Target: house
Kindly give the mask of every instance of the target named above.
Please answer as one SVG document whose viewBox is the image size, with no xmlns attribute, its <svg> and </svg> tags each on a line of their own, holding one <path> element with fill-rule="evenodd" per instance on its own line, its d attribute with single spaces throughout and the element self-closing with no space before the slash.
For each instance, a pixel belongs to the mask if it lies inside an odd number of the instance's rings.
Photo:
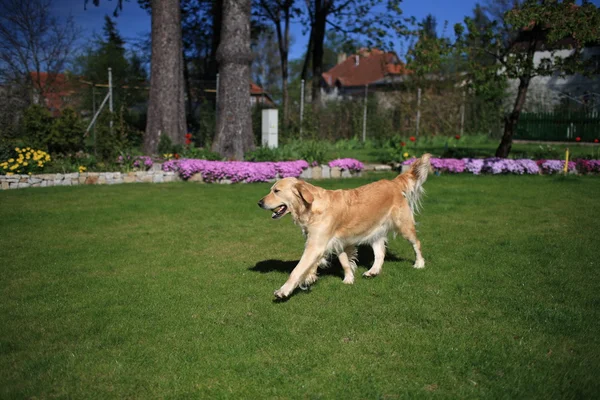
<svg viewBox="0 0 600 400">
<path fill-rule="evenodd" d="M 410 73 L 405 64 L 401 62 L 395 52 L 386 52 L 376 49 L 367 49 L 363 48 L 358 50 L 357 54 L 350 55 L 348 58 L 344 53 L 338 57 L 338 64 L 328 71 L 323 73 L 321 81 L 322 97 L 328 100 L 346 96 L 351 96 L 360 93 L 364 93 L 365 86 L 369 84 L 369 91 L 384 89 L 388 87 L 394 82 Z"/>
<path fill-rule="evenodd" d="M 75 96 L 79 83 L 71 79 L 65 74 L 61 73 L 35 72 L 30 72 L 30 77 L 32 84 L 32 98 L 33 104 L 43 105 L 49 109 L 53 116 L 58 116 L 63 109 L 67 107 L 75 105 Z"/>
<path fill-rule="evenodd" d="M 261 87 L 251 81 L 250 86 L 250 100 L 252 106 L 259 105 L 266 107 L 274 107 L 275 103 L 267 92 Z"/>
<path fill-rule="evenodd" d="M 553 110 L 562 105 L 574 105 L 578 108 L 584 108 L 600 110 L 600 43 L 589 43 L 582 49 L 581 57 L 591 62 L 592 68 L 592 74 L 587 76 L 576 74 L 564 75 L 562 71 L 558 71 L 550 76 L 536 76 L 531 79 L 528 90 L 526 101 L 523 108 L 523 112 L 545 112 Z M 537 40 L 533 61 L 534 67 L 538 67 L 544 63 L 553 62 L 557 59 L 566 58 L 572 55 L 578 45 L 572 37 L 566 37 L 550 46 L 545 40 Z M 515 41 L 512 48 L 512 53 L 525 52 L 531 39 L 534 34 L 540 35 L 540 31 L 534 31 L 534 23 L 521 31 Z M 507 98 L 505 106 L 506 110 L 511 110 L 516 97 L 519 79 L 510 79 Z M 542 27 L 541 34 L 545 37 L 547 29 Z M 578 5 L 572 4 L 573 9 L 577 9 Z"/>
</svg>

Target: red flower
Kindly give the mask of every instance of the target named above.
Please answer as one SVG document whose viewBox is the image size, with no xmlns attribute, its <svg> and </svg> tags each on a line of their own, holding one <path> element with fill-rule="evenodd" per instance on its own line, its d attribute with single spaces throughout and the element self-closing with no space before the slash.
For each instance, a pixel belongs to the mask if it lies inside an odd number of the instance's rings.
<svg viewBox="0 0 600 400">
<path fill-rule="evenodd" d="M 185 136 L 186 139 L 190 140 L 192 138 L 192 134 L 191 133 L 187 133 Z"/>
<path fill-rule="evenodd" d="M 416 140 L 417 139 L 413 136 L 412 136 L 408 139 L 412 142 L 415 142 Z"/>
<path fill-rule="evenodd" d="M 175 159 L 179 159 L 180 158 L 179 154 L 175 153 L 174 156 Z"/>
<path fill-rule="evenodd" d="M 459 135 L 455 135 L 455 139 L 458 140 L 459 140 L 461 136 Z"/>
<path fill-rule="evenodd" d="M 405 142 L 400 142 L 401 147 L 404 147 L 406 145 Z"/>
<path fill-rule="evenodd" d="M 599 143 L 599 139 L 597 137 L 595 140 L 594 138 L 594 143 Z"/>
<path fill-rule="evenodd" d="M 579 136 L 575 138 L 576 143 L 577 142 L 580 142 L 581 140 L 581 139 Z"/>
</svg>

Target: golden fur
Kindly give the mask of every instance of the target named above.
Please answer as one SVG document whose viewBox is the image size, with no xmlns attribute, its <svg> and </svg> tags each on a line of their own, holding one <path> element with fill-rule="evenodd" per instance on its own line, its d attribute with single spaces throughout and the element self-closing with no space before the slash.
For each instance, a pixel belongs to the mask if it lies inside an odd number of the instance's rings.
<svg viewBox="0 0 600 400">
<path fill-rule="evenodd" d="M 374 253 L 374 264 L 363 276 L 374 277 L 380 273 L 384 259 L 388 232 L 399 233 L 412 244 L 415 252 L 415 268 L 423 268 L 424 264 L 419 241 L 416 235 L 414 213 L 419 207 L 420 198 L 423 192 L 422 186 L 430 169 L 430 155 L 426 154 L 412 164 L 410 170 L 391 180 L 382 180 L 350 190 L 327 190 L 295 178 L 284 178 L 275 183 L 268 194 L 257 203 L 261 208 L 273 211 L 272 218 L 279 219 L 290 212 L 295 223 L 301 227 L 306 239 L 305 250 L 299 262 L 284 285 L 274 293 L 277 298 L 286 298 L 298 287 L 312 284 L 317 278 L 317 267 L 325 263 L 325 257 L 330 254 L 337 254 L 344 271 L 344 283 L 352 284 L 354 280 L 356 246 L 363 244 L 372 246 Z"/>
</svg>

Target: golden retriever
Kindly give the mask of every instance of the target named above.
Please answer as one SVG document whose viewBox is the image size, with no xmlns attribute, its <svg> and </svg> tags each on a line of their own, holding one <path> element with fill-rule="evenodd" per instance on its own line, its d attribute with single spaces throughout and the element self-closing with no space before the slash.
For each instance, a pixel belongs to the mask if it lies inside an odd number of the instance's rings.
<svg viewBox="0 0 600 400">
<path fill-rule="evenodd" d="M 274 292 L 275 296 L 280 299 L 287 298 L 299 286 L 308 286 L 317 280 L 317 267 L 326 263 L 326 257 L 331 254 L 337 255 L 344 271 L 344 283 L 351 285 L 354 281 L 356 246 L 368 244 L 372 246 L 374 254 L 374 264 L 363 276 L 374 277 L 381 272 L 385 254 L 388 232 L 399 233 L 412 244 L 416 258 L 414 268 L 424 268 L 424 260 L 422 256 L 420 243 L 416 235 L 414 213 L 418 210 L 423 192 L 423 186 L 430 169 L 430 155 L 426 154 L 413 163 L 408 171 L 391 180 L 380 180 L 351 190 L 327 190 L 295 178 L 285 178 L 278 181 L 273 185 L 269 193 L 258 202 L 259 207 L 273 211 L 272 218 L 277 220 L 290 212 L 295 223 L 300 226 L 306 239 L 305 250 L 300 260 L 283 286 Z"/>
</svg>

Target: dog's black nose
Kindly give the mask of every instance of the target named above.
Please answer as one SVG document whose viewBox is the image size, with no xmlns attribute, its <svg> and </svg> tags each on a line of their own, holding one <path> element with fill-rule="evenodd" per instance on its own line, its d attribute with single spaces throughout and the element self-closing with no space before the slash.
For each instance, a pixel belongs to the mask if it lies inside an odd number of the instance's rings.
<svg viewBox="0 0 600 400">
<path fill-rule="evenodd" d="M 257 203 L 258 205 L 258 206 L 262 208 L 264 203 L 262 199 Z"/>
</svg>

